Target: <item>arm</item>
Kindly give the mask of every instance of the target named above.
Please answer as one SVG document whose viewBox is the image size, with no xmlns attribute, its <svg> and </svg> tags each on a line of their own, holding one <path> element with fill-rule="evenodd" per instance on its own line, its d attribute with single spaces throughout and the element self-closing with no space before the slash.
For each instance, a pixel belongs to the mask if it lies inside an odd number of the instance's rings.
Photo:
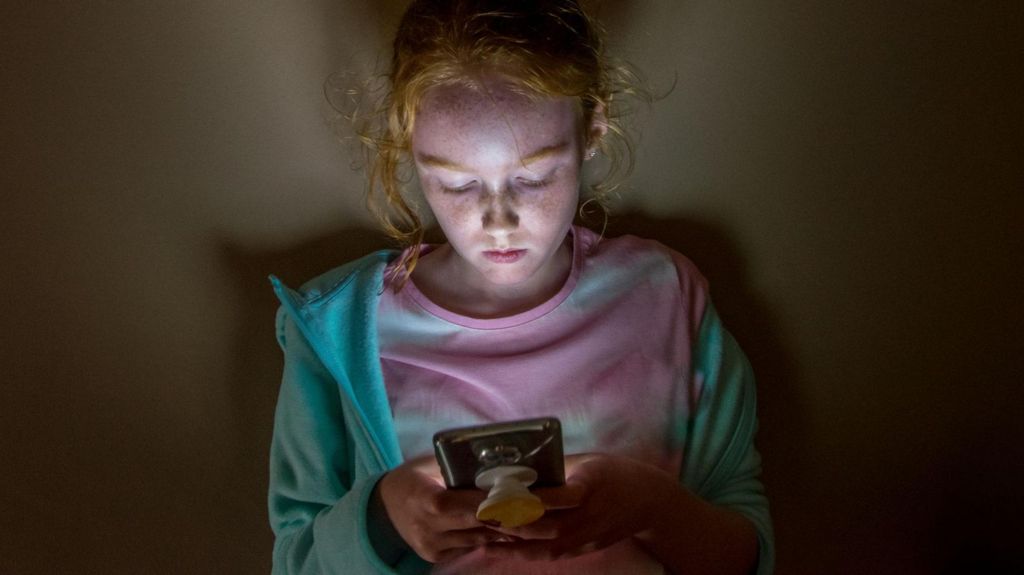
<svg viewBox="0 0 1024 575">
<path fill-rule="evenodd" d="M 732 336 L 725 330 L 713 305 L 709 301 L 703 315 L 693 355 L 693 378 L 700 386 L 701 391 L 684 445 L 684 460 L 680 480 L 687 490 L 711 507 L 707 512 L 720 529 L 735 533 L 738 542 L 748 539 L 751 531 L 756 535 L 755 555 L 758 575 L 768 575 L 774 570 L 774 539 L 767 498 L 759 478 L 761 471 L 761 459 L 753 444 L 757 426 L 755 381 L 749 362 Z"/>
<path fill-rule="evenodd" d="M 695 496 L 683 487 L 675 485 L 673 494 L 668 495 L 653 510 L 652 527 L 634 535 L 634 539 L 672 573 L 733 575 L 746 575 L 752 573 L 758 559 L 758 537 L 753 525 L 746 517 L 735 511 L 713 505 Z"/>
<path fill-rule="evenodd" d="M 418 558 L 409 554 L 399 557 L 395 565 L 389 565 L 376 553 L 367 532 L 371 496 L 381 474 L 357 474 L 359 463 L 352 440 L 345 425 L 345 413 L 335 383 L 285 312 L 279 310 L 277 336 L 285 356 L 284 372 L 276 411 L 270 461 L 269 513 L 275 537 L 273 568 L 274 574 L 331 573 L 397 573 L 416 569 Z"/>
<path fill-rule="evenodd" d="M 721 325 L 712 307 L 708 306 L 695 351 L 693 378 L 701 390 L 682 437 L 684 458 L 681 475 L 677 478 L 657 467 L 625 457 L 606 454 L 589 454 L 567 458 L 566 487 L 536 491 L 549 507 L 565 506 L 570 509 L 550 513 L 534 524 L 502 531 L 526 540 L 512 545 L 489 545 L 491 553 L 535 559 L 549 559 L 582 554 L 608 546 L 630 536 L 672 572 L 691 574 L 747 574 L 753 572 L 763 575 L 772 573 L 774 553 L 772 533 L 766 500 L 759 479 L 760 459 L 752 444 L 756 425 L 752 373 L 739 348 Z"/>
<path fill-rule="evenodd" d="M 700 324 L 690 326 L 694 343 L 691 352 L 691 383 L 699 393 L 682 437 L 683 460 L 679 480 L 687 493 L 706 503 L 711 522 L 733 525 L 737 518 L 743 518 L 756 534 L 756 575 L 768 575 L 774 571 L 774 539 L 767 499 L 760 481 L 761 459 L 753 444 L 757 426 L 755 378 L 749 362 L 737 343 L 724 327 L 708 294 L 707 281 L 690 260 L 673 250 L 672 255 L 678 275 L 685 308 L 699 311 Z M 662 546 L 651 541 L 646 544 L 654 555 L 658 555 L 654 548 Z M 717 522 L 713 517 L 724 514 Z M 749 536 L 739 535 L 741 541 Z M 734 525 L 732 529 L 744 531 Z"/>
<path fill-rule="evenodd" d="M 550 509 L 567 508 L 550 512 L 536 523 L 513 529 L 496 529 L 526 540 L 512 544 L 489 545 L 490 553 L 497 555 L 511 555 L 536 560 L 549 560 L 580 555 L 604 548 L 631 537 L 670 572 L 691 575 L 749 575 L 758 559 L 758 539 L 752 523 L 740 513 L 704 501 L 679 484 L 676 478 L 658 467 L 623 456 L 604 454 L 584 454 L 567 458 L 567 481 L 565 487 L 534 490 Z"/>
</svg>

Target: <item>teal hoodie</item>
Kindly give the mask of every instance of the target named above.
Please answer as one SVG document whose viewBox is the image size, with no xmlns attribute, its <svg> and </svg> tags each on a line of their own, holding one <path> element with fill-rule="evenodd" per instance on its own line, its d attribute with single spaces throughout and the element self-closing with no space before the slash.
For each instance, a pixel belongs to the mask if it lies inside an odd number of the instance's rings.
<svg viewBox="0 0 1024 575">
<path fill-rule="evenodd" d="M 327 272 L 294 291 L 272 276 L 271 281 L 282 304 L 277 315 L 277 339 L 284 353 L 284 372 L 276 411 L 270 458 L 269 514 L 274 535 L 273 574 L 333 574 L 424 573 L 431 565 L 409 551 L 389 565 L 377 553 L 368 536 L 367 511 L 375 484 L 385 472 L 403 462 L 381 372 L 376 327 L 377 304 L 384 285 L 384 269 L 399 253 L 385 249 Z M 760 458 L 752 443 L 756 430 L 754 377 L 746 359 L 709 304 L 704 314 L 694 355 L 694 370 L 703 374 L 704 387 L 697 411 L 688 423 L 680 482 L 705 501 L 743 513 L 756 525 L 760 543 L 759 575 L 772 573 L 774 562 L 774 542 L 767 501 L 760 480 Z"/>
</svg>

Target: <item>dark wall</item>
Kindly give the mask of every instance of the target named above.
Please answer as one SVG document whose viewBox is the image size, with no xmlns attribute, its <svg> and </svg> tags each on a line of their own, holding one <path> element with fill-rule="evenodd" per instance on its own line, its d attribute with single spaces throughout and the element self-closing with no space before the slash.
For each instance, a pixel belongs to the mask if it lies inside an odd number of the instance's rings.
<svg viewBox="0 0 1024 575">
<path fill-rule="evenodd" d="M 604 2 L 614 49 L 644 70 L 655 88 L 676 87 L 649 110 L 639 110 L 638 164 L 612 229 L 654 237 L 692 257 L 711 280 L 713 298 L 758 371 L 764 475 L 776 520 L 780 573 L 1009 573 L 1023 570 L 1022 541 L 1022 344 L 1021 203 L 1019 70 L 1021 11 L 1014 3 L 894 2 Z M 4 383 L 0 389 L 0 572 L 241 573 L 268 572 L 271 539 L 265 512 L 266 457 L 281 362 L 272 334 L 274 303 L 265 275 L 276 272 L 293 285 L 332 265 L 386 244 L 362 210 L 361 181 L 329 128 L 320 84 L 330 73 L 371 63 L 399 7 L 369 2 L 283 4 L 242 2 L 137 4 L 47 2 L 5 7 L 0 22 L 0 184 L 5 201 L 0 230 L 8 311 L 0 341 Z"/>
</svg>

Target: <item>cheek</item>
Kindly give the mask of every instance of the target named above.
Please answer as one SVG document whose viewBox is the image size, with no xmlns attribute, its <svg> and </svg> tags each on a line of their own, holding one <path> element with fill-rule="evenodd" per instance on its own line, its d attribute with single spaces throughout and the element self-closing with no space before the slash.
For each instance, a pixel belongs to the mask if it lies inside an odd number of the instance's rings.
<svg viewBox="0 0 1024 575">
<path fill-rule="evenodd" d="M 547 218 L 561 220 L 573 218 L 578 202 L 578 187 L 568 184 L 564 186 L 554 190 L 540 198 L 538 202 L 538 208 Z"/>
<path fill-rule="evenodd" d="M 439 194 L 433 197 L 428 196 L 428 203 L 439 223 L 450 224 L 463 224 L 472 218 L 474 212 L 472 203 L 465 199 L 457 197 L 448 197 Z"/>
</svg>

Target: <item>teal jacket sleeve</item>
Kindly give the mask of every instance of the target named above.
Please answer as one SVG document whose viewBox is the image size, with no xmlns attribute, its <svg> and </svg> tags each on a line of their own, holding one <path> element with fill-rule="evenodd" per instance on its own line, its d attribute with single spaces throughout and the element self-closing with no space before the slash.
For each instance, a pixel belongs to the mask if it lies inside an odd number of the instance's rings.
<svg viewBox="0 0 1024 575">
<path fill-rule="evenodd" d="M 700 390 L 695 412 L 689 423 L 684 454 L 682 481 L 691 491 L 712 504 L 739 512 L 752 522 L 758 534 L 759 550 L 758 575 L 768 575 L 774 571 L 774 539 L 767 498 L 760 480 L 761 459 L 753 444 L 757 427 L 755 382 L 750 364 L 734 339 L 724 328 L 714 307 L 709 303 L 702 319 L 693 358 L 693 376 Z"/>
<path fill-rule="evenodd" d="M 383 473 L 360 466 L 351 434 L 345 425 L 346 413 L 336 384 L 287 313 L 280 309 L 277 318 L 277 339 L 284 352 L 284 371 L 276 410 L 270 458 L 269 515 L 275 538 L 272 573 L 277 574 L 325 574 L 409 573 L 422 571 L 425 564 L 412 554 L 392 565 L 386 564 L 375 551 L 367 534 L 367 511 L 374 486 Z"/>
</svg>

